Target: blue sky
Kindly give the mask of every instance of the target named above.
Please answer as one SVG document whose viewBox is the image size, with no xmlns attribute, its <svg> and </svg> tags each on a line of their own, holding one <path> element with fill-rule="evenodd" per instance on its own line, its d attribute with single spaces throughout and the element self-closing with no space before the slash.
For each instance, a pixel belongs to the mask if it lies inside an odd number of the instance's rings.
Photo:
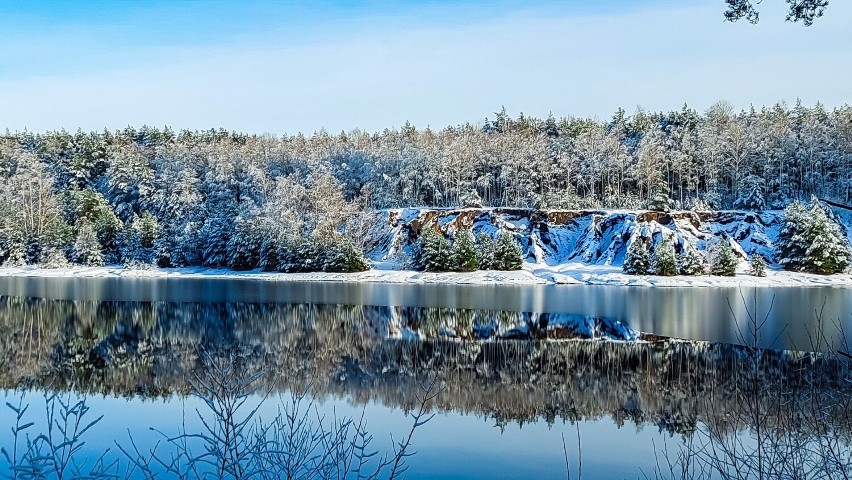
<svg viewBox="0 0 852 480">
<path fill-rule="evenodd" d="M 832 2 L 825 17 L 809 28 L 783 22 L 785 4 L 780 0 L 762 2 L 760 25 L 724 23 L 722 0 L 660 1 L 557 1 L 362 2 L 354 1 L 281 2 L 187 1 L 16 2 L 0 0 L 0 128 L 23 130 L 120 128 L 127 125 L 170 125 L 176 129 L 222 127 L 257 133 L 311 132 L 323 127 L 333 131 L 358 127 L 374 130 L 401 125 L 407 120 L 420 127 L 479 121 L 504 105 L 511 114 L 596 116 L 607 119 L 619 105 L 631 111 L 638 105 L 650 110 L 677 109 L 685 102 L 701 110 L 717 100 L 727 100 L 740 108 L 802 98 L 807 104 L 819 100 L 831 107 L 849 102 L 848 78 L 852 78 L 852 36 L 846 32 L 852 16 L 852 2 Z"/>
</svg>

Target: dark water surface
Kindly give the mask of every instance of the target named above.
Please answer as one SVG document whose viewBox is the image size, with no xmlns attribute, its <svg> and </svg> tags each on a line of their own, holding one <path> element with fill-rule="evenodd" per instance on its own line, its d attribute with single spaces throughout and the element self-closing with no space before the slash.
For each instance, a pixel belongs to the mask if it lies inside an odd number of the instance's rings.
<svg viewBox="0 0 852 480">
<path fill-rule="evenodd" d="M 120 458 L 116 444 L 151 449 L 166 435 L 204 431 L 196 409 L 209 424 L 217 419 L 192 391 L 220 365 L 231 365 L 230 377 L 254 379 L 246 408 L 267 421 L 288 404 L 291 393 L 308 389 L 319 414 L 364 417 L 380 451 L 391 450 L 390 434 L 397 440 L 407 433 L 424 384 L 435 382 L 435 396 L 425 407 L 438 416 L 415 431 L 408 478 L 549 478 L 566 476 L 563 436 L 575 479 L 581 443 L 584 478 L 650 478 L 666 447 L 673 461 L 684 450 L 705 466 L 733 464 L 747 476 L 791 463 L 824 479 L 849 473 L 852 438 L 852 374 L 846 357 L 779 350 L 793 346 L 807 349 L 820 326 L 813 311 L 821 311 L 827 337 L 838 347 L 841 330 L 851 331 L 852 290 L 836 288 L 739 289 L 678 289 L 583 286 L 459 286 L 259 282 L 248 280 L 162 279 L 80 279 L 0 278 L 0 397 L 3 402 L 30 404 L 27 416 L 33 435 L 47 430 L 46 396 L 87 400 L 91 418 L 104 417 L 88 433 L 82 455 L 94 459 L 105 449 Z M 555 340 L 543 331 L 520 340 L 475 337 L 477 324 L 500 325 L 499 331 L 526 322 L 539 323 L 543 313 L 603 317 L 619 320 L 638 330 L 714 343 L 681 341 L 629 342 L 602 340 Z M 750 343 L 748 313 L 756 308 L 760 323 L 767 317 L 758 342 L 771 351 L 730 344 Z M 0 425 L 11 426 L 15 417 L 11 409 L 0 410 Z M 0 430 L 0 447 L 14 444 L 7 427 Z M 449 328 L 465 339 L 441 336 Z M 575 338 L 569 330 L 558 338 Z M 423 340 L 404 340 L 415 333 Z"/>
<path fill-rule="evenodd" d="M 31 278 L 0 278 L 0 295 L 7 295 L 70 300 L 283 303 L 436 307 L 528 312 L 563 313 L 596 316 L 622 321 L 636 330 L 679 338 L 730 343 L 752 343 L 752 318 L 763 324 L 757 344 L 765 348 L 815 350 L 813 337 L 820 329 L 833 345 L 842 342 L 844 331 L 852 334 L 852 288 L 838 287 L 729 288 L 657 288 L 612 286 L 540 285 L 518 286 L 256 281 L 251 279 L 77 278 Z"/>
</svg>

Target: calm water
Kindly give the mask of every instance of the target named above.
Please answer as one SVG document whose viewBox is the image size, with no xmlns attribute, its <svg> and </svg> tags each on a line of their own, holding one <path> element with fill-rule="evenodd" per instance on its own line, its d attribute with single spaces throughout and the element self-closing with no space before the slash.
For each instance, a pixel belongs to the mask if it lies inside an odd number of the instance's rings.
<svg viewBox="0 0 852 480">
<path fill-rule="evenodd" d="M 0 279 L 0 394 L 5 402 L 29 404 L 33 431 L 46 431 L 45 395 L 63 391 L 63 398 L 86 398 L 92 419 L 104 416 L 87 434 L 84 451 L 93 459 L 105 449 L 119 457 L 116 442 L 126 448 L 131 438 L 143 451 L 163 440 L 156 431 L 175 436 L 181 427 L 190 432 L 204 431 L 196 410 L 210 423 L 216 420 L 199 398 L 190 394 L 197 380 L 223 361 L 238 358 L 235 377 L 257 377 L 246 407 L 268 422 L 294 392 L 311 385 L 311 397 L 320 415 L 364 416 L 378 450 L 391 449 L 390 435 L 397 439 L 407 433 L 423 384 L 436 379 L 435 399 L 426 406 L 436 417 L 415 431 L 408 478 L 539 478 L 565 475 L 564 435 L 572 470 L 577 468 L 578 438 L 582 449 L 583 473 L 587 478 L 640 478 L 651 473 L 664 447 L 674 454 L 688 441 L 738 446 L 747 453 L 757 445 L 756 425 L 809 451 L 841 451 L 841 468 L 847 466 L 849 439 L 852 434 L 849 361 L 776 350 L 754 351 L 727 343 L 750 342 L 747 309 L 766 321 L 758 341 L 762 346 L 807 348 L 820 324 L 813 313 L 820 310 L 828 337 L 837 345 L 840 330 L 851 331 L 852 290 L 831 288 L 793 289 L 659 289 L 559 286 L 516 287 L 302 283 L 172 279 Z M 458 334 L 490 321 L 506 326 L 537 318 L 543 313 L 605 317 L 623 322 L 634 329 L 669 336 L 726 343 L 515 340 L 459 340 L 440 337 L 441 327 L 452 327 Z M 427 340 L 411 342 L 400 339 L 410 330 L 422 333 Z M 0 414 L 0 425 L 13 425 L 14 413 L 6 408 Z M 790 453 L 776 444 L 777 452 L 764 452 L 765 462 Z M 7 427 L 0 431 L 0 446 L 12 445 Z"/>
<path fill-rule="evenodd" d="M 610 286 L 571 286 L 553 285 L 519 286 L 433 285 L 314 282 L 274 282 L 243 279 L 226 280 L 186 279 L 134 279 L 106 278 L 98 279 L 0 278 L 0 295 L 8 295 L 71 300 L 120 301 L 223 302 L 256 302 L 436 307 L 527 312 L 565 313 L 598 316 L 621 321 L 639 331 L 680 338 L 730 343 L 752 343 L 750 318 L 756 318 L 763 326 L 758 343 L 766 348 L 812 350 L 814 332 L 821 329 L 833 344 L 842 342 L 841 331 L 852 332 L 852 289 L 839 287 L 785 288 L 657 288 Z"/>
</svg>

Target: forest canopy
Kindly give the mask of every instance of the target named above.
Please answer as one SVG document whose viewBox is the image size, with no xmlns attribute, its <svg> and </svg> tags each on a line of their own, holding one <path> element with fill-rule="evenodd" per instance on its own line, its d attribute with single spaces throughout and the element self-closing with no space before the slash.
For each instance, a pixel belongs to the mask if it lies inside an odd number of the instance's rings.
<svg viewBox="0 0 852 480">
<path fill-rule="evenodd" d="M 0 138 L 0 262 L 35 263 L 51 258 L 90 263 L 136 261 L 175 266 L 196 265 L 295 270 L 367 268 L 357 254 L 367 224 L 362 217 L 372 209 L 415 206 L 505 206 L 539 208 L 647 208 L 664 197 L 674 209 L 782 209 L 794 199 L 825 198 L 848 204 L 852 195 L 852 108 L 780 104 L 737 112 L 728 104 L 718 103 L 701 113 L 687 106 L 672 112 L 618 111 L 609 119 L 510 116 L 503 109 L 479 124 L 468 123 L 436 130 L 408 125 L 373 133 L 358 130 L 275 136 L 238 133 L 226 130 L 184 131 L 146 127 L 100 132 L 6 132 Z"/>
</svg>

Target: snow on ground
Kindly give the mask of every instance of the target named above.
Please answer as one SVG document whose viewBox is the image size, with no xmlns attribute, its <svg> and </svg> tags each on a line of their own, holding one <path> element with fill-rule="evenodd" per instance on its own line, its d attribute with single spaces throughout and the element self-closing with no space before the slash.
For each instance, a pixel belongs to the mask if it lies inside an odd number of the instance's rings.
<svg viewBox="0 0 852 480">
<path fill-rule="evenodd" d="M 852 287 L 852 274 L 818 275 L 769 269 L 765 278 L 754 277 L 742 271 L 735 277 L 703 276 L 677 276 L 673 277 L 624 275 L 618 266 L 585 264 L 577 262 L 551 266 L 544 264 L 525 263 L 523 271 L 481 271 L 460 273 L 454 272 L 438 273 L 388 269 L 389 265 L 381 265 L 368 271 L 355 273 L 285 273 L 254 271 L 240 272 L 223 269 L 213 269 L 197 267 L 172 269 L 127 269 L 120 267 L 74 267 L 63 269 L 44 269 L 32 266 L 0 268 L 0 277 L 152 278 L 236 278 L 269 281 L 295 281 L 435 284 L 512 285 L 556 284 L 641 286 L 646 287 L 808 287 L 828 286 Z"/>
</svg>

